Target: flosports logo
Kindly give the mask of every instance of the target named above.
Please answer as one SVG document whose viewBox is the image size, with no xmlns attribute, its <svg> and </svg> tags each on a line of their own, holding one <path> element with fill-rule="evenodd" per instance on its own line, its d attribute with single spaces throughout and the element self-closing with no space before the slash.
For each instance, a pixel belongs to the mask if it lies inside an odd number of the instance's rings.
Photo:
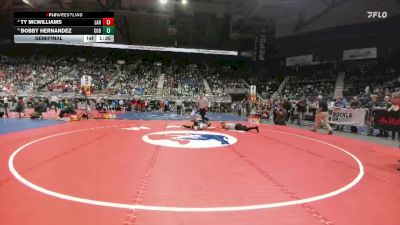
<svg viewBox="0 0 400 225">
<path fill-rule="evenodd" d="M 209 148 L 222 147 L 226 146 L 231 145 L 237 142 L 237 139 L 229 135 L 214 132 L 200 131 L 195 132 L 191 131 L 165 131 L 161 132 L 157 132 L 148 134 L 142 137 L 143 141 L 147 142 L 147 143 L 161 146 L 177 148 Z"/>
<path fill-rule="evenodd" d="M 388 15 L 387 11 L 367 11 L 368 18 L 375 18 L 384 19 L 388 17 Z"/>
</svg>

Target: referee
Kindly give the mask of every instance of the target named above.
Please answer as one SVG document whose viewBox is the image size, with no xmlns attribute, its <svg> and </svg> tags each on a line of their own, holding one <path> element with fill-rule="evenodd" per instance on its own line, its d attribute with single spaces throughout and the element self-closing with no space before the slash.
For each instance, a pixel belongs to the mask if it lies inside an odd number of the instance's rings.
<svg viewBox="0 0 400 225">
<path fill-rule="evenodd" d="M 196 102 L 196 106 L 201 116 L 203 121 L 205 120 L 209 120 L 205 117 L 206 112 L 208 111 L 209 103 L 208 99 L 203 96 L 203 94 L 200 94 Z"/>
<path fill-rule="evenodd" d="M 316 114 L 315 117 L 314 125 L 311 131 L 312 131 L 316 132 L 317 130 L 320 126 L 321 121 L 323 122 L 324 126 L 328 129 L 329 133 L 327 134 L 332 135 L 332 129 L 329 123 L 328 118 L 329 115 L 327 102 L 325 101 L 321 95 L 320 94 L 317 98 L 318 102 L 318 109 Z"/>
</svg>

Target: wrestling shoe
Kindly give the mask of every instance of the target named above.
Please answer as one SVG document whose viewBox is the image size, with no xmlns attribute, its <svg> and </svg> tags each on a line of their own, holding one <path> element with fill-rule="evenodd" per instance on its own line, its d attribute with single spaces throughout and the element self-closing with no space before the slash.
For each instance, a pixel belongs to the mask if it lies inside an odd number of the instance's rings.
<svg viewBox="0 0 400 225">
<path fill-rule="evenodd" d="M 255 128 L 257 132 L 258 134 L 259 132 L 259 127 L 257 125 L 256 128 Z"/>
<path fill-rule="evenodd" d="M 331 135 L 333 134 L 333 131 L 329 131 L 328 134 Z"/>
</svg>

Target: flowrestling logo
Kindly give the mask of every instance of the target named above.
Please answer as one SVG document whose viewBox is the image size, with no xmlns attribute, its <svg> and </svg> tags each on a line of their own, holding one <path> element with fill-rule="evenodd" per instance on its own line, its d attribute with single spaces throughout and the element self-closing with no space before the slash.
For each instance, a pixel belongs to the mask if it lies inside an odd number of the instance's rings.
<svg viewBox="0 0 400 225">
<path fill-rule="evenodd" d="M 388 14 L 387 11 L 367 11 L 367 14 L 368 18 L 375 19 L 373 18 L 383 19 L 387 18 Z"/>
<path fill-rule="evenodd" d="M 162 146 L 166 147 L 179 148 L 209 148 L 222 147 L 226 146 L 231 145 L 237 142 L 236 138 L 229 135 L 214 132 L 200 131 L 195 132 L 191 131 L 165 131 L 161 132 L 157 132 L 148 134 L 143 136 L 142 140 L 150 144 Z"/>
</svg>

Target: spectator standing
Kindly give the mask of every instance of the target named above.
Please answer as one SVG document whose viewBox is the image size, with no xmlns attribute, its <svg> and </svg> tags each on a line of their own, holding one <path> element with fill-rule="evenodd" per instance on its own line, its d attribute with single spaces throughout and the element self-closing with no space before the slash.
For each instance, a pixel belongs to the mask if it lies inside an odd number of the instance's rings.
<svg viewBox="0 0 400 225">
<path fill-rule="evenodd" d="M 392 102 L 391 107 L 387 109 L 387 110 L 391 112 L 395 112 L 400 113 L 400 92 L 397 92 L 392 94 Z M 395 140 L 396 136 L 400 141 L 400 132 L 392 131 L 392 140 Z M 399 169 L 400 171 L 400 168 Z"/>
<path fill-rule="evenodd" d="M 388 110 L 392 105 L 390 101 L 390 97 L 391 96 L 387 95 L 383 98 L 385 99 L 380 103 L 380 107 L 378 107 L 382 110 Z M 384 130 L 380 130 L 380 134 L 381 136 L 388 137 L 389 135 L 388 136 L 388 131 Z M 394 137 L 394 134 L 392 133 L 393 134 L 392 137 Z"/>
<path fill-rule="evenodd" d="M 31 119 L 42 119 L 42 116 L 43 112 L 46 112 L 47 107 L 44 102 L 43 100 L 39 100 L 34 107 L 34 112 L 30 115 L 31 117 Z"/>
<path fill-rule="evenodd" d="M 247 106 L 246 101 L 246 99 L 243 99 L 240 104 L 242 104 L 240 106 L 241 112 L 241 116 L 246 116 L 247 112 L 246 111 Z"/>
<path fill-rule="evenodd" d="M 161 113 L 164 109 L 164 100 L 160 99 L 162 100 L 159 100 L 159 109 Z"/>
<path fill-rule="evenodd" d="M 378 99 L 378 95 L 374 94 L 370 96 L 371 100 L 365 105 L 365 108 L 371 109 L 375 109 L 375 108 L 379 107 Z"/>
<path fill-rule="evenodd" d="M 318 105 L 318 102 L 317 101 L 313 101 L 312 103 L 310 100 L 309 107 L 309 112 L 313 113 L 312 114 L 312 118 L 315 120 L 316 115 L 318 107 L 317 103 Z"/>
<path fill-rule="evenodd" d="M 291 116 L 291 114 L 292 106 L 289 100 L 287 99 L 285 99 L 283 103 L 283 106 L 286 112 L 285 115 L 285 121 L 288 122 L 288 121 Z"/>
<path fill-rule="evenodd" d="M 384 109 L 388 109 L 391 108 L 392 104 L 391 101 L 390 96 L 386 95 L 384 98 L 384 100 L 381 104 L 381 107 L 386 108 Z"/>
<path fill-rule="evenodd" d="M 143 111 L 147 112 L 149 107 L 149 101 L 146 99 L 144 102 L 144 106 Z"/>
<path fill-rule="evenodd" d="M 339 98 L 339 100 L 338 98 L 336 102 L 335 100 L 334 106 L 338 108 L 346 108 L 346 103 L 344 99 L 345 98 Z"/>
<path fill-rule="evenodd" d="M 100 111 L 104 110 L 103 109 L 103 103 L 101 98 L 99 97 L 97 97 L 96 100 L 96 109 Z"/>
<path fill-rule="evenodd" d="M 50 107 L 52 108 L 53 106 L 55 111 L 57 114 L 57 110 L 59 107 L 59 100 L 58 96 L 54 95 L 55 96 L 51 96 Z"/>
<path fill-rule="evenodd" d="M 359 109 L 361 107 L 361 103 L 357 97 L 355 95 L 350 103 L 350 108 L 353 109 Z M 351 126 L 351 132 L 353 133 L 357 133 L 358 131 L 357 127 L 355 126 Z"/>
<path fill-rule="evenodd" d="M 166 100 L 164 100 L 164 112 L 168 112 L 169 110 L 169 102 L 166 98 Z"/>
<path fill-rule="evenodd" d="M 182 100 L 179 99 L 175 101 L 177 111 L 177 115 L 182 115 L 182 107 L 183 103 Z"/>
<path fill-rule="evenodd" d="M 357 109 L 361 107 L 361 103 L 358 98 L 358 97 L 355 96 L 355 98 L 354 96 L 350 104 L 350 108 L 355 109 Z"/>
<path fill-rule="evenodd" d="M 342 108 L 346 108 L 346 103 L 344 99 L 345 98 L 338 98 L 334 103 L 334 107 L 338 109 Z M 343 130 L 343 127 L 345 126 L 341 125 L 337 125 L 336 130 Z"/>
<path fill-rule="evenodd" d="M 301 125 L 301 123 L 305 116 L 305 114 L 307 110 L 306 106 L 307 106 L 306 102 L 304 98 L 302 98 L 302 100 L 301 98 L 297 104 L 296 103 L 298 115 L 298 125 Z"/>
<path fill-rule="evenodd" d="M 284 106 L 285 105 L 280 105 L 278 109 L 276 111 L 276 115 L 275 124 L 280 125 L 286 125 L 287 111 Z"/>
<path fill-rule="evenodd" d="M 392 106 L 387 110 L 393 112 L 400 113 L 400 92 L 396 92 L 392 94 Z M 398 167 L 397 170 L 400 171 L 400 167 Z M 399 135 L 399 132 L 396 133 Z M 400 162 L 400 160 L 397 161 Z M 399 147 L 400 149 L 400 144 Z"/>
<path fill-rule="evenodd" d="M 121 99 L 118 101 L 118 105 L 121 107 L 124 107 L 125 105 L 125 103 L 123 99 Z"/>
<path fill-rule="evenodd" d="M 242 108 L 241 110 L 242 107 L 241 102 L 236 102 L 235 105 L 235 107 L 237 111 L 238 116 L 241 117 Z"/>
<path fill-rule="evenodd" d="M 21 113 L 25 112 L 24 111 L 24 102 L 22 97 L 21 97 L 17 99 L 16 111 L 18 114 L 20 119 L 21 117 L 22 119 Z M 24 115 L 25 117 L 25 114 Z"/>
<path fill-rule="evenodd" d="M 4 114 L 7 118 L 9 118 L 8 111 L 9 103 L 8 98 L 6 95 L 3 99 Z"/>
<path fill-rule="evenodd" d="M 363 106 L 371 111 L 372 118 L 373 117 L 375 113 L 374 111 L 380 107 L 380 105 L 378 101 L 378 95 L 374 94 L 369 97 L 371 98 L 370 101 L 367 103 Z M 371 123 L 370 126 L 369 130 L 368 135 L 373 135 L 374 128 L 373 127 Z M 379 136 L 382 136 L 383 134 L 383 130 L 379 130 Z"/>
</svg>

